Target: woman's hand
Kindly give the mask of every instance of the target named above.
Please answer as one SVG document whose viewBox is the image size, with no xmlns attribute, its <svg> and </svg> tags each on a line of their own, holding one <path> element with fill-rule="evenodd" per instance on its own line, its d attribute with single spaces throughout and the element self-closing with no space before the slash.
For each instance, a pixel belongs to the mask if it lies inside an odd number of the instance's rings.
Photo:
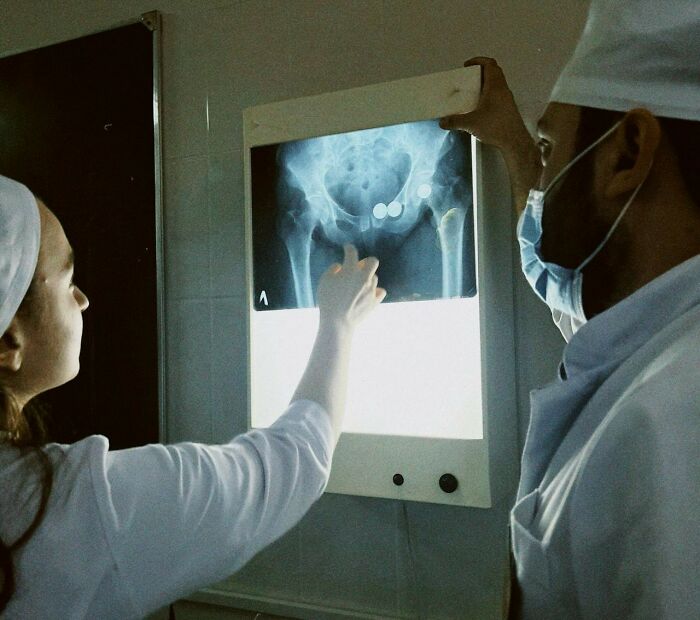
<svg viewBox="0 0 700 620">
<path fill-rule="evenodd" d="M 319 327 L 308 364 L 291 402 L 304 399 L 318 402 L 329 415 L 336 442 L 341 431 L 346 399 L 351 344 L 355 326 L 385 298 L 386 290 L 377 287 L 376 273 L 379 263 L 375 257 L 369 257 L 359 261 L 356 247 L 347 244 L 344 248 L 344 261 L 342 265 L 334 264 L 322 275 L 317 294 L 320 311 Z"/>
<path fill-rule="evenodd" d="M 344 261 L 342 265 L 336 263 L 330 266 L 321 278 L 317 294 L 321 326 L 326 325 L 352 329 L 384 299 L 387 291 L 377 287 L 378 280 L 376 274 L 379 263 L 375 257 L 368 257 L 359 261 L 356 248 L 349 244 L 344 247 Z"/>
</svg>

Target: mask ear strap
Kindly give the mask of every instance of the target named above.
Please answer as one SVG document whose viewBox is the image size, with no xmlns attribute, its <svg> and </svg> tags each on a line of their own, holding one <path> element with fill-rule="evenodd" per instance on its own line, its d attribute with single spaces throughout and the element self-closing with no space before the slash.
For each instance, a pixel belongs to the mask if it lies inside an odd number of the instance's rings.
<svg viewBox="0 0 700 620">
<path fill-rule="evenodd" d="M 652 160 L 643 180 L 635 189 L 625 205 L 602 241 L 588 258 L 586 258 L 576 270 L 579 272 L 588 265 L 603 248 L 612 236 L 627 211 L 633 202 L 646 180 L 653 164 L 653 160 Z"/>
<path fill-rule="evenodd" d="M 582 158 L 614 132 L 622 123 L 622 118 L 608 130 L 576 156 L 558 172 L 544 191 L 545 196 L 557 184 L 570 169 L 575 164 Z"/>
</svg>

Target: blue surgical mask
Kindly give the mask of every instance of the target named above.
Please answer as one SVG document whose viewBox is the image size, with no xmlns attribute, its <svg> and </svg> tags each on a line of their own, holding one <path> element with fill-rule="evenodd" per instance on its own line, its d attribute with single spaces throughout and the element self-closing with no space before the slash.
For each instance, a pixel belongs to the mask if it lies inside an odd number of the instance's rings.
<svg viewBox="0 0 700 620">
<path fill-rule="evenodd" d="M 519 219 L 517 230 L 523 272 L 534 291 L 550 308 L 568 315 L 581 324 L 586 322 L 582 299 L 583 270 L 603 248 L 614 232 L 642 186 L 643 182 L 635 189 L 605 237 L 593 252 L 574 269 L 563 267 L 554 263 L 544 261 L 541 254 L 542 230 L 542 218 L 545 199 L 554 186 L 558 184 L 570 170 L 572 166 L 615 131 L 622 121 L 619 121 L 597 140 L 578 155 L 558 173 L 545 190 L 530 189 L 526 207 Z"/>
</svg>

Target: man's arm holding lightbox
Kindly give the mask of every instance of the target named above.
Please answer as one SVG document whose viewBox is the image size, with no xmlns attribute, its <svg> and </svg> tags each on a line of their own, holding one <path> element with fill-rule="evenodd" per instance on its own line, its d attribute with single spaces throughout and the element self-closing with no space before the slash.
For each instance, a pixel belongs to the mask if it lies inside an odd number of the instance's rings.
<svg viewBox="0 0 700 620">
<path fill-rule="evenodd" d="M 308 364 L 291 401 L 306 400 L 314 401 L 323 407 L 330 417 L 336 441 L 340 436 L 347 392 L 347 379 L 352 339 L 356 325 L 384 299 L 387 291 L 377 287 L 378 281 L 376 274 L 379 263 L 373 256 L 359 261 L 356 247 L 347 244 L 344 248 L 344 263 L 331 265 L 320 280 L 318 291 L 318 302 L 320 313 L 319 328 Z"/>
<path fill-rule="evenodd" d="M 507 167 L 511 183 L 512 201 L 518 216 L 525 207 L 529 190 L 537 185 L 542 168 L 539 150 L 520 113 L 502 70 L 494 59 L 485 57 L 474 57 L 463 64 L 467 66 L 482 66 L 482 91 L 477 108 L 471 112 L 441 118 L 440 125 L 443 129 L 465 131 L 469 133 L 485 144 L 495 147 L 501 152 Z"/>
</svg>

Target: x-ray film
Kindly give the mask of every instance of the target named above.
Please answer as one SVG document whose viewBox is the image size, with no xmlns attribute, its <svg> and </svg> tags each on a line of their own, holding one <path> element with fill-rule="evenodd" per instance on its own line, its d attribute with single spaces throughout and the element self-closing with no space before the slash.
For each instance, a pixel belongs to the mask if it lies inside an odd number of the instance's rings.
<svg viewBox="0 0 700 620">
<path fill-rule="evenodd" d="M 380 260 L 379 282 L 388 292 L 385 303 L 471 297 L 476 294 L 471 152 L 469 138 L 463 133 L 443 131 L 436 120 L 428 120 L 251 148 L 251 173 L 254 307 L 257 311 L 313 307 L 319 277 L 332 262 L 342 262 L 344 243 L 354 243 L 361 256 L 374 255 Z"/>
<path fill-rule="evenodd" d="M 319 278 L 332 262 L 342 262 L 344 244 L 353 242 L 361 256 L 373 255 L 379 258 L 379 285 L 387 289 L 387 298 L 356 330 L 351 361 L 344 432 L 458 439 L 482 438 L 481 352 L 479 302 L 477 287 L 471 141 L 465 134 L 441 130 L 437 121 L 429 120 L 252 147 L 250 151 L 250 178 L 252 253 L 251 372 L 251 425 L 259 427 L 269 426 L 286 407 L 309 357 L 318 324 L 315 293 Z"/>
</svg>

